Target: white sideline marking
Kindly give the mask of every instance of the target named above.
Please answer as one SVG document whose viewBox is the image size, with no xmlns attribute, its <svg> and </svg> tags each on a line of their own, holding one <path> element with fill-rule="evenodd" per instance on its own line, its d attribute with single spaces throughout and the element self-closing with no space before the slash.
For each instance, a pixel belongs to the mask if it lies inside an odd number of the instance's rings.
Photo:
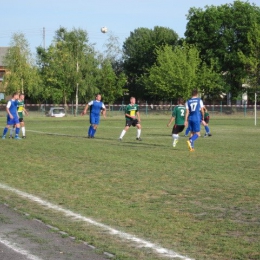
<svg viewBox="0 0 260 260">
<path fill-rule="evenodd" d="M 0 243 L 4 244 L 7 247 L 18 253 L 23 255 L 27 257 L 27 259 L 34 260 L 42 260 L 42 259 L 29 253 L 29 252 L 17 246 L 16 244 L 6 240 L 1 237 L 0 238 Z"/>
<path fill-rule="evenodd" d="M 110 227 L 107 225 L 97 222 L 96 221 L 78 214 L 66 209 L 64 209 L 58 206 L 33 195 L 21 191 L 4 184 L 0 184 L 0 188 L 15 193 L 20 196 L 35 202 L 49 209 L 51 209 L 60 212 L 73 219 L 82 221 L 93 225 L 101 228 L 105 231 L 109 232 L 112 235 L 116 235 L 121 238 L 125 240 L 128 240 L 136 243 L 138 247 L 142 247 L 149 248 L 153 250 L 157 253 L 162 255 L 165 257 L 174 258 L 178 258 L 186 260 L 194 260 L 192 259 L 181 255 L 171 250 L 167 249 L 148 241 L 142 239 L 130 234 L 123 232 L 120 231 Z"/>
</svg>

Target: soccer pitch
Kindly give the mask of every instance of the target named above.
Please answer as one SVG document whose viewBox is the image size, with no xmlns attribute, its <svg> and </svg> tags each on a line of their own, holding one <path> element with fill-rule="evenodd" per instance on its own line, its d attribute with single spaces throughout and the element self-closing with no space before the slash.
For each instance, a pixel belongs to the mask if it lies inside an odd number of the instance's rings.
<svg viewBox="0 0 260 260">
<path fill-rule="evenodd" d="M 259 145 L 260 141 L 260 126 L 254 126 L 254 117 L 212 117 L 209 124 L 213 137 L 200 138 L 195 143 L 195 152 L 189 152 L 183 132 L 176 148 L 172 148 L 171 128 L 166 127 L 170 116 L 148 116 L 142 115 L 142 141 L 136 141 L 136 128 L 130 128 L 121 143 L 117 140 L 124 126 L 124 117 L 110 117 L 101 120 L 95 139 L 87 139 L 88 117 L 67 117 L 63 118 L 25 117 L 27 139 L 23 140 L 6 139 L 1 141 L 0 202 L 8 204 L 62 230 L 70 235 L 93 245 L 101 251 L 105 251 L 115 255 L 115 259 L 167 259 L 167 255 L 154 250 L 154 245 L 178 254 L 192 259 L 260 259 L 260 175 Z M 38 204 L 33 200 L 7 189 L 2 189 L 1 184 L 26 193 L 74 213 L 74 218 L 70 218 L 63 212 Z M 82 221 L 81 217 L 95 221 L 131 237 L 136 237 L 138 242 L 120 237 L 97 225 Z M 5 118 L 1 116 L 0 121 L 3 130 L 5 124 Z M 141 241 L 151 242 L 152 246 L 145 247 Z M 202 135 L 205 132 L 202 126 Z"/>
</svg>

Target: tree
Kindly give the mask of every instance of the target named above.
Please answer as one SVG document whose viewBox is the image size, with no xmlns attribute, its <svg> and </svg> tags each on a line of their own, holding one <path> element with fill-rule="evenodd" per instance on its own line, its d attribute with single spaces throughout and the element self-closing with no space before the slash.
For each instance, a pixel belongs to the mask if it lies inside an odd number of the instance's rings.
<svg viewBox="0 0 260 260">
<path fill-rule="evenodd" d="M 196 45 L 200 51 L 200 58 L 209 65 L 212 59 L 216 62 L 215 71 L 220 74 L 228 72 L 226 78 L 226 92 L 231 91 L 233 98 L 242 92 L 242 79 L 244 76 L 244 66 L 238 55 L 238 51 L 241 50 L 246 56 L 250 52 L 248 39 L 247 37 L 248 33 L 255 22 L 260 23 L 260 8 L 247 2 L 235 1 L 233 4 L 227 4 L 219 6 L 206 6 L 204 10 L 200 8 L 191 8 L 187 17 L 188 21 L 185 34 L 187 43 Z"/>
<path fill-rule="evenodd" d="M 92 97 L 97 91 L 97 82 L 96 77 L 98 73 L 98 60 L 95 56 L 96 54 L 92 46 L 88 44 L 87 32 L 80 29 L 74 29 L 71 31 L 67 31 L 67 29 L 61 27 L 56 33 L 53 43 L 46 51 L 40 47 L 37 48 L 38 58 L 38 63 L 45 87 L 45 98 L 51 98 L 56 102 L 62 102 L 66 105 L 68 100 L 73 101 L 74 98 L 76 102 L 76 112 L 77 114 L 78 101 L 80 98 L 83 102 Z"/>
<path fill-rule="evenodd" d="M 21 93 L 25 93 L 28 97 L 36 95 L 40 90 L 38 86 L 38 79 L 36 67 L 33 61 L 30 51 L 28 43 L 23 34 L 14 33 L 12 36 L 10 47 L 4 59 L 4 63 L 8 70 L 8 72 L 4 78 L 4 83 L 7 87 L 6 88 L 6 93 L 10 94 L 17 91 Z"/>
<path fill-rule="evenodd" d="M 165 46 L 166 44 L 173 45 L 177 45 L 178 35 L 174 31 L 168 28 L 155 26 L 154 29 L 140 28 L 136 29 L 133 33 L 132 31 L 130 35 L 126 40 L 123 45 L 123 50 L 124 70 L 127 76 L 128 80 L 128 86 L 130 94 L 135 96 L 138 98 L 146 98 L 144 82 L 142 80 L 143 77 L 148 71 L 155 62 L 157 57 L 156 56 L 156 49 L 161 46 Z"/>
</svg>

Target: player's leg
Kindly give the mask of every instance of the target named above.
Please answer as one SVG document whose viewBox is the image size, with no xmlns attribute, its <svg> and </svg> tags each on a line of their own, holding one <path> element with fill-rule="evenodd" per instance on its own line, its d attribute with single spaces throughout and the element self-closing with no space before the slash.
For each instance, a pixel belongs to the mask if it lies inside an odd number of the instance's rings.
<svg viewBox="0 0 260 260">
<path fill-rule="evenodd" d="M 15 135 L 14 139 L 17 139 L 15 140 L 20 139 L 21 139 L 19 136 L 20 128 L 20 124 L 19 119 L 17 119 L 15 131 Z"/>
<path fill-rule="evenodd" d="M 172 143 L 173 147 L 176 147 L 179 137 L 178 132 L 178 126 L 175 124 L 173 127 L 172 131 L 173 145 Z"/>
<path fill-rule="evenodd" d="M 119 138 L 120 142 L 122 140 L 126 132 L 127 132 L 131 125 L 131 121 L 130 120 L 126 120 L 126 124 L 125 127 L 122 131 Z"/>
<path fill-rule="evenodd" d="M 195 140 L 199 137 L 200 133 L 200 122 L 196 122 L 190 121 L 189 124 L 190 122 L 191 132 L 192 132 L 191 136 L 187 142 L 188 147 L 190 151 L 194 151 L 194 144 Z"/>
<path fill-rule="evenodd" d="M 91 138 L 93 134 L 94 126 L 95 122 L 95 118 L 91 113 L 90 115 L 90 125 L 88 131 L 88 138 Z"/>
<path fill-rule="evenodd" d="M 6 135 L 10 127 L 11 126 L 7 124 L 4 129 L 3 131 L 2 138 L 3 139 L 7 138 L 6 137 Z"/>
<path fill-rule="evenodd" d="M 136 124 L 137 130 L 137 135 L 136 140 L 142 141 L 141 140 L 143 139 L 140 138 L 141 134 L 141 124 L 139 123 Z"/>
<path fill-rule="evenodd" d="M 24 118 L 19 118 L 20 123 L 21 127 L 22 134 L 22 138 L 25 138 L 25 125 L 23 119 Z"/>
</svg>

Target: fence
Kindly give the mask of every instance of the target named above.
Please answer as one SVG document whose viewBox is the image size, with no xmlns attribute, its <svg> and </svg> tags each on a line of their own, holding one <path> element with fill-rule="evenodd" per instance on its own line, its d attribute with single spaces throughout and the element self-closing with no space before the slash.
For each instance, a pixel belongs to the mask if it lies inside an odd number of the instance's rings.
<svg viewBox="0 0 260 260">
<path fill-rule="evenodd" d="M 221 105 L 206 105 L 207 108 L 211 116 L 218 115 L 241 115 L 245 116 L 249 115 L 253 115 L 255 111 L 255 105 L 225 105 L 219 104 Z M 174 105 L 169 104 L 167 105 L 139 104 L 140 113 L 147 115 L 171 115 Z M 29 112 L 34 114 L 38 116 L 46 116 L 51 107 L 57 106 L 64 107 L 64 105 L 58 104 L 60 105 L 54 104 L 26 104 L 26 108 Z M 112 105 L 106 105 L 107 111 L 108 116 L 113 116 L 120 115 L 124 114 L 125 104 L 114 104 Z M 65 108 L 67 116 L 76 116 L 80 114 L 83 110 L 86 104 L 79 104 L 77 113 L 76 111 L 76 105 L 68 104 Z M 6 116 L 6 105 L 0 103 L 0 116 Z M 257 112 L 260 111 L 260 105 L 256 105 Z"/>
</svg>

